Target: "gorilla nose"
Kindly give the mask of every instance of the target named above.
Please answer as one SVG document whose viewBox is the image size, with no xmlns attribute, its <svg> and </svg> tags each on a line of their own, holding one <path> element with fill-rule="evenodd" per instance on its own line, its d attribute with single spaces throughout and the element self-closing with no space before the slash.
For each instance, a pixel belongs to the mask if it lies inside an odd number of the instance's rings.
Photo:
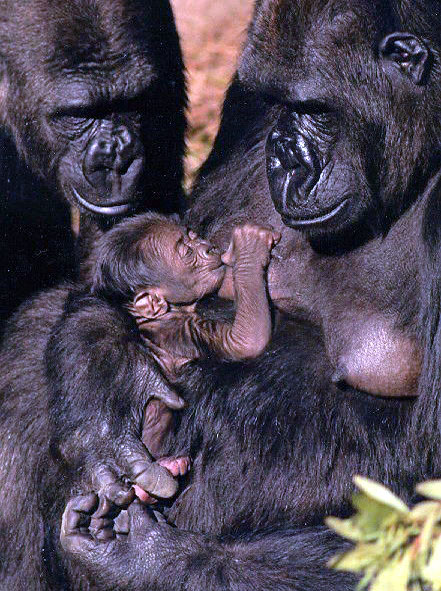
<svg viewBox="0 0 441 591">
<path fill-rule="evenodd" d="M 273 165 L 279 167 L 290 181 L 291 189 L 290 194 L 293 199 L 298 200 L 302 201 L 308 198 L 310 192 L 317 182 L 320 174 L 320 166 L 314 153 L 308 144 L 307 140 L 299 134 L 292 136 L 286 136 L 274 131 L 271 135 L 269 144 L 272 144 L 273 160 Z"/>
<path fill-rule="evenodd" d="M 116 128 L 108 128 L 100 129 L 89 142 L 83 163 L 83 172 L 86 179 L 94 188 L 107 195 L 111 194 L 114 199 L 123 201 L 130 198 L 131 194 L 135 191 L 144 163 L 143 148 L 136 135 L 130 132 L 128 128 L 123 125 Z"/>
</svg>

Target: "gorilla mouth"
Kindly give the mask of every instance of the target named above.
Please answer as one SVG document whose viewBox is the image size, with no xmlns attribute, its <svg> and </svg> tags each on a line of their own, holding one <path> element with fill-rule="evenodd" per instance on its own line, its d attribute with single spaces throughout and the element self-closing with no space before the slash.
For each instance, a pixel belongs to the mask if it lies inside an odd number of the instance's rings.
<svg viewBox="0 0 441 591">
<path fill-rule="evenodd" d="M 346 206 L 349 201 L 349 198 L 345 198 L 345 199 L 331 209 L 323 213 L 318 216 L 309 217 L 292 217 L 282 213 L 282 220 L 285 225 L 290 227 L 297 228 L 306 228 L 310 226 L 315 226 L 326 223 L 332 219 L 342 211 Z"/>
<path fill-rule="evenodd" d="M 80 205 L 89 211 L 96 214 L 100 215 L 111 216 L 122 215 L 126 213 L 130 210 L 132 206 L 132 202 L 126 202 L 118 204 L 106 206 L 102 206 L 91 203 L 82 197 L 74 187 L 71 187 L 75 198 Z"/>
</svg>

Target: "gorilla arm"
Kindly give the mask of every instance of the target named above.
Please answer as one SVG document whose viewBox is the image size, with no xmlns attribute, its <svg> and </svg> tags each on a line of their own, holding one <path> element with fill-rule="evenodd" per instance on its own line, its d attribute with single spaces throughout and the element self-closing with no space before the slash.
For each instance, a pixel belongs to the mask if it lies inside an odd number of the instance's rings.
<svg viewBox="0 0 441 591">
<path fill-rule="evenodd" d="M 64 549 L 94 581 L 98 591 L 145 591 L 150 588 L 159 591 L 242 591 L 253 589 L 257 591 L 328 591 L 335 589 L 350 591 L 354 588 L 355 578 L 350 574 L 327 570 L 325 562 L 338 551 L 342 551 L 349 545 L 322 527 L 299 530 L 288 527 L 277 532 L 269 530 L 227 539 L 175 529 L 163 523 L 159 524 L 152 519 L 150 511 L 136 502 L 131 504 L 128 510 L 120 513 L 121 508 L 111 505 L 96 518 L 99 502 L 97 495 L 91 494 L 73 498 L 68 504 L 64 513 L 61 534 L 61 542 Z"/>
<path fill-rule="evenodd" d="M 52 449 L 66 466 L 69 475 L 83 469 L 83 485 L 93 485 L 99 490 L 106 489 L 111 499 L 120 494 L 123 477 L 138 485 L 144 490 L 160 497 L 171 497 L 177 492 L 177 484 L 165 467 L 153 462 L 141 441 L 142 423 L 145 406 L 151 398 L 157 398 L 170 408 L 182 408 L 184 403 L 167 384 L 137 339 L 135 330 L 131 332 L 126 319 L 117 309 L 96 298 L 75 293 L 66 303 L 64 316 L 54 328 L 45 353 L 50 394 L 49 405 L 51 428 Z"/>
<path fill-rule="evenodd" d="M 219 336 L 214 340 L 217 350 L 225 357 L 236 360 L 256 357 L 261 354 L 269 342 L 271 335 L 271 319 L 264 273 L 269 262 L 271 249 L 280 239 L 280 234 L 259 226 L 247 224 L 234 229 L 230 247 L 223 257 L 224 263 L 233 265 L 233 279 L 236 313 L 233 325 L 219 324 L 218 329 Z"/>
</svg>

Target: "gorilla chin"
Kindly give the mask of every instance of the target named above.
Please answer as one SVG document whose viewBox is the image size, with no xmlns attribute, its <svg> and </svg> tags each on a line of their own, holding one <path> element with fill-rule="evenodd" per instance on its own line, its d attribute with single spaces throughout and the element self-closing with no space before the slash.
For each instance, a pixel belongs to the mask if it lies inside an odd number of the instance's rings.
<svg viewBox="0 0 441 591">
<path fill-rule="evenodd" d="M 129 213 L 136 205 L 136 201 L 117 203 L 109 205 L 100 205 L 92 203 L 84 198 L 80 194 L 76 189 L 72 187 L 72 191 L 76 205 L 77 203 L 82 208 L 94 214 L 106 216 L 120 216 Z"/>
</svg>

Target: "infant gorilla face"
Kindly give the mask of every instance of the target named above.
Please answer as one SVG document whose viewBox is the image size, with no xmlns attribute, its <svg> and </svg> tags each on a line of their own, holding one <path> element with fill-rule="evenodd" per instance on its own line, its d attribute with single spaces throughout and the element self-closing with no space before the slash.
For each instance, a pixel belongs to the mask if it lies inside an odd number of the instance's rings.
<svg viewBox="0 0 441 591">
<path fill-rule="evenodd" d="M 191 303 L 219 289 L 224 278 L 225 268 L 222 262 L 220 254 L 208 241 L 203 240 L 194 232 L 173 224 L 160 224 L 155 234 L 156 251 L 159 255 L 159 260 L 165 276 L 161 289 L 162 294 L 169 303 Z"/>
</svg>

